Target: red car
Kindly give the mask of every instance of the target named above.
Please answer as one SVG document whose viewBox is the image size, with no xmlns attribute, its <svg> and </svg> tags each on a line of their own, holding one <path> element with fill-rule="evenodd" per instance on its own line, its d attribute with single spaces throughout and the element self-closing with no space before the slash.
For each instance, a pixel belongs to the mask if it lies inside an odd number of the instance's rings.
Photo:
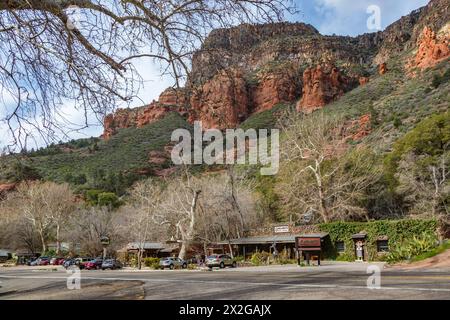
<svg viewBox="0 0 450 320">
<path fill-rule="evenodd" d="M 100 269 L 102 264 L 102 259 L 95 259 L 87 262 L 84 262 L 83 265 L 84 269 L 89 270 L 93 270 Z"/>
<path fill-rule="evenodd" d="M 56 257 L 58 258 L 53 258 L 50 260 L 50 264 L 53 265 L 62 265 L 65 260 L 66 259 L 62 258 Z"/>
</svg>

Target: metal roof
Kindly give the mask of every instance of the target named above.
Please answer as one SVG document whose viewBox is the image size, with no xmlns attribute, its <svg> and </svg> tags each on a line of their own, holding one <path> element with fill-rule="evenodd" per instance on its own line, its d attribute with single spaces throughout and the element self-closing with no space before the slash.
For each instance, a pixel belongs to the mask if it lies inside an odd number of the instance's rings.
<svg viewBox="0 0 450 320">
<path fill-rule="evenodd" d="M 153 249 L 157 250 L 164 249 L 165 247 L 165 245 L 161 243 L 157 242 L 144 242 L 142 248 L 145 250 L 149 250 Z M 141 247 L 141 243 L 138 242 L 128 243 L 127 248 L 129 250 L 138 249 Z"/>
<path fill-rule="evenodd" d="M 0 256 L 4 257 L 8 257 L 9 254 L 11 254 L 11 251 L 7 250 L 0 249 Z"/>
<path fill-rule="evenodd" d="M 354 234 L 352 235 L 352 239 L 365 239 L 367 237 L 367 233 L 363 232 L 358 232 L 360 233 Z"/>
<path fill-rule="evenodd" d="M 229 240 L 231 241 L 225 241 L 219 242 L 216 244 L 223 245 L 227 245 L 228 243 L 235 244 L 271 244 L 275 242 L 278 243 L 295 243 L 295 237 L 318 237 L 322 238 L 327 236 L 329 233 L 316 233 L 314 234 L 288 235 L 277 235 L 269 236 L 249 237 Z"/>
</svg>

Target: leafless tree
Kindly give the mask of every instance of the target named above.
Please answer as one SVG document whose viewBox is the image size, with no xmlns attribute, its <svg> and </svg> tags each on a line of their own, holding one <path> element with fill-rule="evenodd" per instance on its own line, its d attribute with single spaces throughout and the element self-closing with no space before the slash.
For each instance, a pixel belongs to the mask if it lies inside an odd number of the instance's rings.
<svg viewBox="0 0 450 320">
<path fill-rule="evenodd" d="M 423 213 L 435 217 L 443 216 L 444 219 L 449 219 L 448 199 L 450 194 L 450 187 L 448 175 L 450 156 L 449 152 L 440 155 L 435 163 L 430 163 L 425 169 L 421 168 L 416 165 L 422 161 L 421 157 L 410 152 L 403 157 L 399 164 L 396 176 L 399 182 L 397 192 L 403 195 L 408 207 L 410 213 L 415 215 Z"/>
<path fill-rule="evenodd" d="M 161 183 L 152 179 L 139 182 L 133 187 L 130 193 L 129 204 L 120 210 L 127 212 L 130 240 L 138 242 L 138 268 L 141 269 L 145 243 L 151 239 L 154 239 L 158 236 L 162 236 L 158 230 L 159 225 L 155 217 L 159 212 L 159 205 L 162 199 L 162 190 Z"/>
<path fill-rule="evenodd" d="M 57 245 L 57 253 L 60 253 L 61 247 L 61 229 L 66 226 L 70 216 L 76 208 L 75 197 L 70 188 L 67 184 L 58 184 L 51 182 L 36 182 L 23 183 L 19 185 L 16 192 L 9 195 L 2 206 L 8 207 L 9 215 L 14 217 L 15 221 L 14 225 L 19 229 L 23 239 L 27 239 L 28 246 L 30 247 L 34 237 L 33 233 L 38 233 L 43 252 L 47 251 L 47 239 L 55 234 Z"/>
<path fill-rule="evenodd" d="M 293 114 L 282 124 L 285 135 L 282 147 L 283 162 L 281 166 L 283 178 L 279 192 L 284 200 L 284 204 L 288 210 L 294 211 L 304 210 L 298 213 L 312 215 L 319 212 L 321 221 L 328 222 L 334 219 L 345 219 L 363 217 L 368 218 L 366 211 L 362 202 L 365 191 L 379 180 L 381 171 L 376 162 L 376 157 L 366 148 L 349 149 L 345 136 L 345 122 L 341 119 L 327 115 L 322 112 L 318 112 L 308 116 Z"/>
<path fill-rule="evenodd" d="M 123 224 L 124 220 L 119 211 L 113 211 L 106 207 L 92 207 L 88 208 L 81 208 L 71 216 L 70 224 L 70 228 L 65 236 L 70 242 L 79 245 L 82 252 L 91 256 L 97 256 L 102 252 L 103 248 L 101 242 L 102 237 L 107 236 L 110 240 L 110 244 L 109 248 L 111 252 L 120 249 L 124 242 L 123 236 L 124 236 L 125 229 Z"/>
<path fill-rule="evenodd" d="M 141 78 L 133 66 L 133 60 L 144 58 L 152 59 L 161 64 L 164 74 L 172 75 L 178 87 L 190 68 L 189 63 L 192 54 L 201 44 L 208 33 L 214 28 L 226 27 L 242 23 L 272 22 L 281 20 L 286 10 L 293 12 L 292 0 L 113 0 L 109 1 L 91 0 L 1 0 L 0 5 L 0 80 L 1 100 L 7 107 L 3 121 L 8 125 L 16 143 L 25 141 L 37 130 L 45 140 L 52 138 L 59 133 L 68 134 L 67 127 L 80 130 L 67 120 L 62 106 L 67 105 L 82 111 L 85 117 L 84 126 L 89 126 L 88 118 L 91 112 L 102 121 L 105 114 L 120 101 L 129 102 L 137 93 L 142 86 Z"/>
<path fill-rule="evenodd" d="M 23 183 L 17 187 L 17 191 L 19 196 L 18 200 L 20 204 L 20 210 L 26 220 L 28 220 L 35 230 L 38 233 L 42 248 L 42 252 L 47 252 L 47 241 L 53 225 L 53 219 L 48 209 L 47 194 L 47 189 L 48 183 L 33 182 L 31 183 Z"/>
<path fill-rule="evenodd" d="M 75 201 L 75 196 L 67 183 L 62 184 L 50 183 L 45 183 L 45 194 L 44 200 L 48 214 L 49 214 L 55 229 L 56 253 L 60 255 L 61 249 L 61 232 L 62 228 L 66 227 L 71 215 L 75 212 L 77 205 Z"/>
<path fill-rule="evenodd" d="M 35 229 L 28 219 L 24 217 L 21 211 L 19 198 L 17 193 L 10 193 L 7 197 L 0 202 L 0 247 L 5 248 L 14 249 L 12 250 L 26 248 L 29 252 L 34 253 L 38 252 L 40 248 L 40 242 L 39 237 Z"/>
</svg>

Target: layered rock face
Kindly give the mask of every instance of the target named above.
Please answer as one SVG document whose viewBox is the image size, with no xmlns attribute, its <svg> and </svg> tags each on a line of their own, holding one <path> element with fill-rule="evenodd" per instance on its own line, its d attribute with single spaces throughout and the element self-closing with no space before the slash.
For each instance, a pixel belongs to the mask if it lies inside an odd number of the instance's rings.
<svg viewBox="0 0 450 320">
<path fill-rule="evenodd" d="M 327 65 L 323 66 L 319 65 L 317 67 L 306 69 L 303 75 L 303 85 L 302 98 L 297 105 L 297 111 L 301 112 L 308 113 L 321 108 L 327 104 L 335 100 L 344 94 L 349 88 L 350 80 L 346 77 L 342 76 L 341 72 L 337 68 L 332 65 Z"/>
<path fill-rule="evenodd" d="M 357 37 L 323 36 L 312 26 L 301 23 L 280 23 L 257 25 L 243 25 L 228 29 L 220 29 L 212 31 L 201 48 L 193 55 L 192 68 L 182 94 L 176 90 L 167 90 L 155 101 L 144 107 L 132 110 L 119 110 L 113 115 L 105 117 L 105 138 L 111 137 L 119 128 L 140 127 L 162 118 L 169 112 L 174 111 L 188 117 L 189 122 L 201 120 L 205 129 L 214 128 L 222 129 L 235 127 L 252 114 L 269 110 L 279 103 L 297 103 L 297 111 L 312 112 L 335 100 L 358 85 L 366 85 L 377 72 L 381 75 L 386 74 L 392 58 L 417 47 L 417 53 L 412 60 L 412 68 L 427 68 L 449 57 L 449 0 L 431 0 L 428 5 L 411 13 L 389 26 L 385 31 L 361 35 Z"/>
<path fill-rule="evenodd" d="M 225 70 L 221 72 L 212 79 L 193 91 L 190 101 L 190 110 L 189 121 L 192 122 L 196 120 L 200 120 L 204 129 L 215 128 L 222 129 L 235 127 L 248 116 L 248 107 L 249 103 L 246 82 L 241 71 L 232 69 L 233 70 Z"/>
<path fill-rule="evenodd" d="M 140 109 L 117 109 L 115 113 L 107 115 L 104 120 L 104 131 L 102 135 L 102 138 L 107 140 L 117 133 L 118 130 L 124 128 L 135 127 L 137 123 L 137 117 Z"/>
<path fill-rule="evenodd" d="M 255 87 L 251 87 L 249 91 L 252 107 L 252 112 L 256 113 L 272 109 L 276 105 L 280 103 L 290 103 L 296 101 L 301 89 L 298 71 L 293 67 L 289 67 L 275 72 L 270 72 L 264 73 L 258 77 L 258 83 Z"/>
<path fill-rule="evenodd" d="M 158 101 L 153 101 L 150 105 L 139 108 L 131 109 L 119 109 L 113 114 L 107 115 L 104 120 L 104 131 L 102 138 L 107 139 L 111 138 L 120 129 L 132 127 L 141 127 L 163 118 L 168 112 L 177 112 L 181 114 L 186 114 L 186 107 L 187 97 L 184 90 L 176 90 L 172 88 L 168 88 L 160 95 Z"/>
<path fill-rule="evenodd" d="M 438 36 L 430 27 L 425 27 L 420 38 L 418 42 L 418 49 L 417 53 L 408 66 L 411 68 L 417 68 L 421 70 L 431 67 L 442 61 L 450 56 L 450 52 L 449 45 L 450 45 L 449 34 L 450 24 L 447 25 L 440 33 Z"/>
</svg>

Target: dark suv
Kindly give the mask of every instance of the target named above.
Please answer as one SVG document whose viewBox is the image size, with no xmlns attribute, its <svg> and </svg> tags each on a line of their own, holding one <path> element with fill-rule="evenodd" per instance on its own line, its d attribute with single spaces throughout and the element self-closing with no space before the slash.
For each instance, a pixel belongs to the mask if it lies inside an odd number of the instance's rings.
<svg viewBox="0 0 450 320">
<path fill-rule="evenodd" d="M 215 254 L 217 255 L 212 255 L 207 257 L 206 262 L 207 268 L 208 266 L 211 270 L 213 267 L 217 267 L 224 268 L 228 266 L 231 267 L 236 268 L 237 264 L 235 260 L 228 255 L 224 254 Z"/>
</svg>

